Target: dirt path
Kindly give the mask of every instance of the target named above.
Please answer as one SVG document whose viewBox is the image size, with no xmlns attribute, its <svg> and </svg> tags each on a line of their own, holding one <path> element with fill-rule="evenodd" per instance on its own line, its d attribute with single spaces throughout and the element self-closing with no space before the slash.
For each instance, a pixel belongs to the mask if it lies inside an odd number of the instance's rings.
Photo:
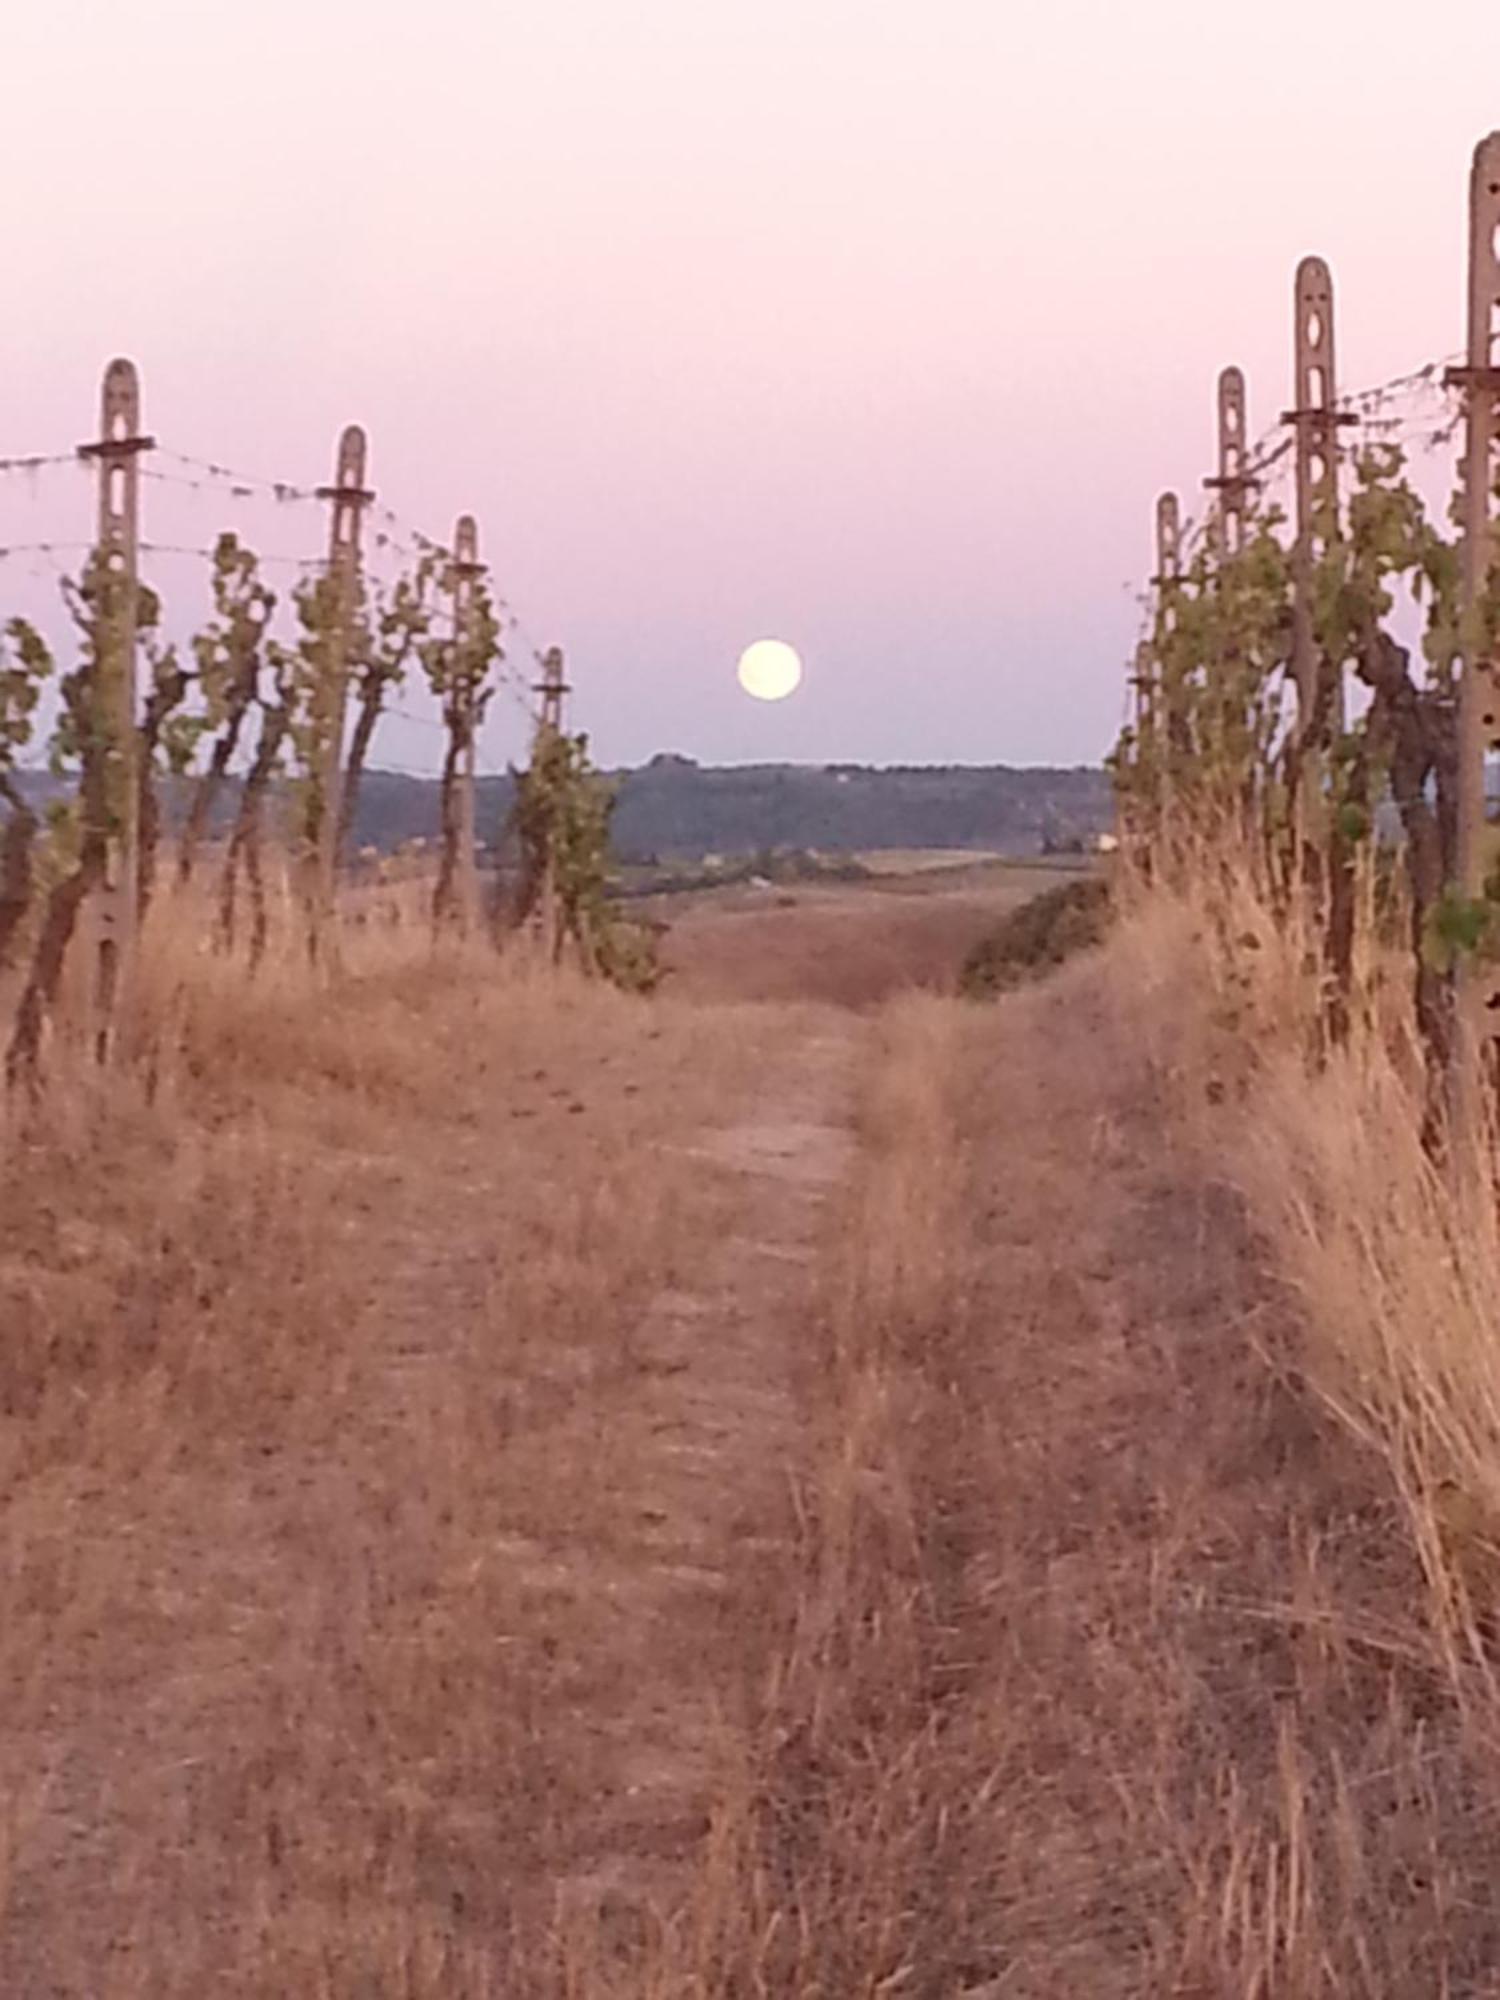
<svg viewBox="0 0 1500 2000">
<path fill-rule="evenodd" d="M 593 1914 L 615 1931 L 678 1905 L 710 1827 L 711 1810 L 732 1784 L 759 1665 L 755 1636 L 763 1599 L 790 1567 L 795 1530 L 793 1495 L 804 1473 L 806 1447 L 796 1385 L 830 1219 L 830 1200 L 849 1171 L 855 1036 L 836 1020 L 777 1054 L 746 1118 L 692 1135 L 680 1147 L 694 1171 L 719 1179 L 728 1195 L 723 1234 L 684 1284 L 657 1295 L 628 1334 L 638 1373 L 635 1390 L 616 1412 L 614 1445 L 627 1472 L 605 1497 L 620 1526 L 605 1569 L 590 1545 L 550 1573 L 548 1585 L 607 1601 L 610 1628 L 597 1636 L 615 1664 L 610 1696 L 579 1719 L 595 1802 L 566 1839 L 555 1877 L 564 1924 Z"/>
<path fill-rule="evenodd" d="M 550 1961 L 554 1933 L 634 1952 L 681 1898 L 742 1745 L 767 1593 L 787 1572 L 804 1451 L 795 1379 L 834 1194 L 847 1172 L 858 1032 L 848 1017 L 781 1011 L 738 1024 L 679 1016 L 674 1034 L 632 1013 L 582 1081 L 516 1083 L 398 1152 L 341 1150 L 314 1166 L 335 1185 L 330 1227 L 353 1245 L 336 1318 L 299 1329 L 314 1345 L 245 1432 L 166 1445 L 128 1481 L 87 1475 L 72 1510 L 71 1582 L 51 1577 L 52 1682 L 0 1722 L 15 1858 L 0 1845 L 0 1991 L 19 2000 L 103 2000 L 116 1994 L 248 1993 L 388 1991 L 392 1964 L 418 1963 L 444 1994 L 511 1991 L 520 1967 Z M 7 1518 L 21 1598 L 58 1554 L 15 1509 Z M 669 1078 L 697 1066 L 683 1097 L 706 1122 L 673 1126 Z M 326 1372 L 305 1380 L 321 1341 Z M 298 1201 L 318 1206 L 300 1167 Z"/>
</svg>

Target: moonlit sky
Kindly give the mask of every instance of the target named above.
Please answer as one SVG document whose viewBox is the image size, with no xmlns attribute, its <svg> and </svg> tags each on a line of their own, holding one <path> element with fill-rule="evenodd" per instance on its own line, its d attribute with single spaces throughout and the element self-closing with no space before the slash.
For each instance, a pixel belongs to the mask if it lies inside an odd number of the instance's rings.
<svg viewBox="0 0 1500 2000">
<path fill-rule="evenodd" d="M 12 0 L 0 40 L 7 198 L 0 222 L 0 454 L 67 449 L 94 429 L 99 368 L 116 351 L 141 364 L 148 429 L 179 450 L 308 484 L 326 477 L 339 425 L 365 423 L 380 499 L 436 536 L 473 510 L 498 583 L 537 641 L 566 647 L 579 721 L 607 763 L 673 749 L 705 759 L 1092 762 L 1114 737 L 1158 488 L 1194 489 L 1211 455 L 1214 375 L 1229 360 L 1248 370 L 1253 432 L 1288 401 L 1291 273 L 1300 254 L 1320 251 L 1335 270 L 1344 386 L 1391 376 L 1461 344 L 1468 156 L 1500 118 L 1500 7 L 1495 0 L 1263 0 L 1245 10 L 1186 0 L 509 0 L 253 0 Z M 808 666 L 803 689 L 782 705 L 749 702 L 734 681 L 739 651 L 765 632 L 791 639 Z M 66 471 L 62 502 L 0 480 L 0 544 L 23 542 L 63 504 L 89 533 L 88 488 Z M 235 518 L 229 505 L 165 490 L 173 535 L 205 541 Z M 398 718 L 385 726 L 375 762 L 434 769 L 436 733 Z M 487 765 L 518 754 L 524 718 L 501 702 L 485 739 Z M 315 555 L 323 525 L 316 509 L 288 510 L 281 542 Z"/>
</svg>

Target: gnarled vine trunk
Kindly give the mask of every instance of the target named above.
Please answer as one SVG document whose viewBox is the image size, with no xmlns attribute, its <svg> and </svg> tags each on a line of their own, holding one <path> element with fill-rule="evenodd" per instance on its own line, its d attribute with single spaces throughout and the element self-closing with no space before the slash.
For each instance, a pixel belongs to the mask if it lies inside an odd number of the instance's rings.
<svg viewBox="0 0 1500 2000">
<path fill-rule="evenodd" d="M 0 774 L 0 796 L 9 811 L 0 839 L 0 968 L 11 961 L 31 904 L 33 889 L 32 856 L 39 819 L 9 778 Z"/>
<path fill-rule="evenodd" d="M 463 826 L 460 805 L 459 775 L 470 734 L 462 718 L 449 715 L 448 722 L 449 731 L 441 777 L 440 796 L 440 849 L 438 875 L 433 897 L 432 912 L 435 924 L 447 923 L 458 914 L 458 883 Z"/>
<path fill-rule="evenodd" d="M 374 733 L 383 712 L 384 685 L 379 685 L 362 693 L 350 742 L 348 756 L 340 791 L 336 856 L 340 858 L 346 853 L 355 822 L 360 787 Z"/>
<path fill-rule="evenodd" d="M 241 867 L 244 871 L 251 901 L 250 961 L 253 969 L 261 963 L 269 934 L 263 872 L 263 808 L 284 742 L 290 731 L 290 715 L 280 706 L 265 714 L 254 758 L 243 787 L 221 877 L 218 919 L 218 939 L 221 950 L 232 950 L 235 936 L 237 883 Z"/>
<path fill-rule="evenodd" d="M 1457 825 L 1457 733 L 1453 705 L 1435 693 L 1419 689 L 1411 680 L 1409 653 L 1382 631 L 1368 636 L 1356 665 L 1359 676 L 1374 694 L 1367 725 L 1369 745 L 1389 768 L 1391 791 L 1405 832 L 1411 911 L 1411 940 L 1416 966 L 1414 1001 L 1417 1024 L 1434 1076 L 1440 1076 L 1450 1055 L 1455 1003 L 1452 982 L 1432 966 L 1425 951 L 1427 919 L 1456 873 Z"/>
<path fill-rule="evenodd" d="M 176 875 L 179 885 L 190 881 L 203 840 L 211 821 L 212 811 L 227 776 L 230 764 L 238 745 L 250 704 L 248 698 L 243 704 L 231 710 L 222 731 L 215 740 L 209 763 L 196 785 L 178 853 Z"/>
<path fill-rule="evenodd" d="M 26 984 L 23 990 L 6 1058 L 6 1081 L 12 1088 L 23 1084 L 35 1088 L 39 1073 L 42 1036 L 45 1024 L 56 1002 L 69 949 L 84 901 L 104 882 L 108 845 L 96 829 L 86 830 L 79 862 L 50 892 Z"/>
<path fill-rule="evenodd" d="M 147 697 L 141 717 L 136 748 L 138 811 L 137 899 L 138 917 L 144 920 L 154 892 L 161 835 L 161 810 L 156 784 L 155 761 L 163 727 L 184 696 L 189 682 L 185 673 L 177 672 L 158 680 Z"/>
</svg>

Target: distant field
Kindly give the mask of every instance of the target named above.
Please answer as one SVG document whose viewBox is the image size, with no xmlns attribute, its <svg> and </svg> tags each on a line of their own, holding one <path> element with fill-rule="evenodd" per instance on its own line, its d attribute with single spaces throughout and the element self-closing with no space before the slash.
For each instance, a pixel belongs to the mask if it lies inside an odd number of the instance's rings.
<svg viewBox="0 0 1500 2000">
<path fill-rule="evenodd" d="M 935 862 L 929 849 L 927 866 L 878 874 L 873 881 L 763 889 L 745 887 L 652 899 L 639 908 L 664 926 L 662 949 L 670 990 L 698 1000 L 749 999 L 762 1002 L 810 999 L 863 1008 L 908 990 L 953 991 L 966 956 L 1005 913 L 1039 893 L 1044 870 L 979 856 L 949 855 Z"/>
<path fill-rule="evenodd" d="M 1070 874 L 1090 871 L 1096 864 L 1089 855 L 1006 855 L 995 851 L 958 848 L 893 848 L 866 850 L 852 857 L 872 875 L 883 877 L 946 874 L 962 871 L 989 873 L 993 870 L 1018 871 L 1033 880 L 1038 873 Z"/>
<path fill-rule="evenodd" d="M 872 873 L 880 876 L 933 872 L 998 861 L 1005 859 L 998 852 L 940 848 L 896 848 L 872 850 L 860 853 L 855 858 Z"/>
</svg>

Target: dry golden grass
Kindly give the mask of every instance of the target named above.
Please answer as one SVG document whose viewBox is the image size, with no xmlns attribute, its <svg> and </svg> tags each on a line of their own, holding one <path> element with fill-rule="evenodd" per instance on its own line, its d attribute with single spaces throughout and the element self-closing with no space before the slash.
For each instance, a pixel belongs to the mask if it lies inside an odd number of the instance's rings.
<svg viewBox="0 0 1500 2000">
<path fill-rule="evenodd" d="M 164 912 L 140 1009 L 136 1080 L 86 1085 L 65 1068 L 41 1112 L 13 1116 L 0 1188 L 0 1516 L 8 1612 L 0 1631 L 0 1991 L 8 1996 L 539 1995 L 541 2000 L 948 2000 L 1480 1995 L 1500 1991 L 1497 1722 L 1473 1529 L 1451 1496 L 1485 1504 L 1487 1245 L 1470 1250 L 1403 1124 L 1412 1081 L 1380 988 L 1347 1061 L 1307 1074 L 1304 973 L 1251 905 L 1208 913 L 1156 894 L 1102 955 L 992 1009 L 906 991 L 878 1008 L 619 995 L 483 952 L 430 955 L 421 926 L 363 931 L 338 978 L 315 986 L 291 957 L 250 987 Z M 765 990 L 762 929 L 714 935 L 716 994 Z M 868 894 L 862 978 L 920 977 L 925 928 L 890 977 L 889 895 Z"/>
<path fill-rule="evenodd" d="M 1500 1606 L 1500 1403 L 1500 1256 L 1493 1209 L 1435 1165 L 1422 1148 L 1423 1078 L 1406 1005 L 1408 963 L 1365 938 L 1348 1045 L 1315 1056 L 1316 958 L 1304 939 L 1282 933 L 1242 872 L 1222 865 L 1175 890 L 1159 887 L 1137 902 L 1112 950 L 1113 1002 L 1152 1075 L 1166 1132 L 1196 1180 L 1222 1189 L 1233 1234 L 1252 1247 L 1257 1275 L 1245 1329 L 1269 1382 L 1304 1434 L 1301 1451 L 1277 1463 L 1281 1481 L 1339 1476 L 1347 1495 L 1329 1518 L 1311 1520 L 1292 1601 L 1261 1610 L 1304 1632 L 1299 1646 L 1382 1664 L 1358 1720 L 1385 1743 L 1385 1774 L 1399 1773 L 1400 1797 L 1381 1806 L 1353 1778 L 1346 1716 L 1298 1691 L 1295 1748 L 1280 1755 L 1301 1803 L 1280 1844 L 1288 1867 L 1296 1850 L 1300 1917 L 1283 1896 L 1265 1916 L 1267 1945 L 1282 1938 L 1286 1963 L 1265 1975 L 1267 1992 L 1488 1993 L 1500 1989 L 1500 1910 L 1495 1895 L 1500 1693 L 1493 1654 Z M 1255 1874 L 1247 1860 L 1226 1871 L 1239 1895 Z"/>
<path fill-rule="evenodd" d="M 1466 1179 L 1435 1163 L 1421 1144 L 1424 1092 L 1421 1064 L 1404 1002 L 1409 973 L 1401 956 L 1368 946 L 1348 1045 L 1310 1061 L 1307 1042 L 1318 999 L 1302 941 L 1281 935 L 1243 878 L 1218 879 L 1211 900 L 1199 888 L 1155 894 L 1127 925 L 1120 949 L 1140 998 L 1139 1023 L 1206 1155 L 1244 1197 L 1295 1303 L 1300 1336 L 1296 1349 L 1273 1358 L 1295 1368 L 1342 1423 L 1378 1455 L 1401 1502 L 1445 1631 L 1472 1648 L 1500 1585 L 1500 1271 L 1496 1210 Z"/>
<path fill-rule="evenodd" d="M 742 1102 L 758 1064 L 797 1020 L 673 1015 L 561 976 L 387 942 L 327 985 L 280 965 L 253 984 L 160 925 L 136 1028 L 152 1049 L 153 1091 L 70 1076 L 61 1044 L 41 1112 L 14 1111 L 0 1187 L 0 1468 L 7 1588 L 0 1642 L 0 1781 L 7 1808 L 0 1895 L 0 1991 L 73 1994 L 504 1991 L 552 1929 L 554 1896 L 605 1813 L 606 1750 L 580 1719 L 630 1711 L 633 1672 L 661 1691 L 701 1666 L 706 1613 L 632 1573 L 662 1397 L 673 1378 L 641 1344 L 653 1300 L 682 1283 L 733 1217 L 733 1176 L 709 1172 L 678 1142 Z"/>
</svg>

